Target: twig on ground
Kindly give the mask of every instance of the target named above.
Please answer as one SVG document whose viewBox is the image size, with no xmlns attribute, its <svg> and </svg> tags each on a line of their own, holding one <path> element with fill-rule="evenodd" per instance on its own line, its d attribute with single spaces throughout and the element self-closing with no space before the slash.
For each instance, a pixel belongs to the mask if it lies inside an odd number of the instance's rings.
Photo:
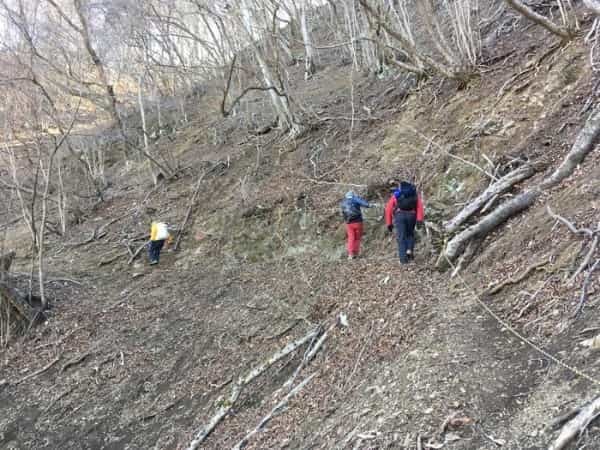
<svg viewBox="0 0 600 450">
<path fill-rule="evenodd" d="M 594 272 L 600 263 L 600 259 L 597 259 L 588 272 L 583 283 L 579 303 L 574 316 L 575 320 L 582 312 L 588 297 L 587 290 L 592 276 Z"/>
<path fill-rule="evenodd" d="M 361 184 L 346 183 L 342 182 L 328 181 L 318 180 L 310 178 L 304 177 L 302 177 L 303 180 L 316 184 L 330 185 L 347 186 L 351 187 L 362 188 L 367 187 L 367 185 Z"/>
<path fill-rule="evenodd" d="M 179 229 L 173 247 L 173 251 L 176 251 L 178 248 L 192 213 L 194 207 L 196 202 L 197 197 L 205 177 L 214 171 L 219 167 L 226 167 L 225 163 L 221 162 L 218 162 L 208 169 L 199 177 L 197 181 L 192 195 L 189 202 L 185 217 L 182 224 Z"/>
<path fill-rule="evenodd" d="M 582 262 L 578 268 L 574 273 L 570 279 L 569 284 L 573 284 L 576 278 L 589 264 L 592 258 L 595 253 L 599 243 L 600 239 L 600 235 L 595 237 L 587 253 Z M 599 229 L 600 232 L 600 226 Z"/>
<path fill-rule="evenodd" d="M 549 205 L 546 209 L 549 215 L 556 220 L 562 223 L 573 233 L 579 235 L 586 235 L 591 237 L 593 235 L 593 231 L 589 229 L 585 228 L 577 229 L 574 224 L 565 218 L 553 212 Z"/>
<path fill-rule="evenodd" d="M 60 338 L 57 341 L 53 342 L 49 342 L 45 343 L 33 348 L 34 352 L 43 348 L 47 347 L 52 346 L 52 345 L 57 346 L 61 344 L 69 337 L 74 333 L 79 330 L 79 327 L 76 327 Z"/>
<path fill-rule="evenodd" d="M 364 343 L 358 355 L 356 360 L 352 371 L 345 382 L 342 388 L 343 392 L 348 385 L 358 368 L 362 359 L 362 357 L 367 346 L 371 342 L 371 338 L 373 333 L 374 326 L 374 322 L 372 320 L 368 337 L 364 341 Z"/>
<path fill-rule="evenodd" d="M 91 355 L 91 351 L 88 351 L 83 354 L 77 356 L 73 358 L 64 364 L 60 371 L 60 373 L 64 373 L 67 369 L 83 362 L 87 357 Z"/>
<path fill-rule="evenodd" d="M 50 279 L 45 281 L 45 284 L 48 284 L 58 282 L 66 282 L 74 284 L 79 286 L 83 286 L 83 284 L 81 282 L 67 278 L 56 278 L 54 279 Z"/>
<path fill-rule="evenodd" d="M 281 331 L 274 334 L 275 335 L 268 336 L 263 339 L 267 340 L 271 340 L 276 339 L 284 335 L 293 329 L 297 324 L 301 322 L 302 319 L 298 318 L 295 320 L 288 326 Z"/>
<path fill-rule="evenodd" d="M 130 258 L 127 263 L 129 265 L 136 259 L 142 250 L 146 247 L 149 242 L 149 240 L 146 240 L 144 243 L 139 246 Z"/>
<path fill-rule="evenodd" d="M 13 383 L 11 384 L 15 385 L 18 385 L 45 372 L 55 365 L 60 359 L 62 357 L 59 355 L 45 366 L 42 368 L 32 373 Z"/>
<path fill-rule="evenodd" d="M 110 264 L 122 257 L 124 255 L 121 253 L 119 253 L 108 259 L 100 261 L 98 264 L 99 267 Z"/>
</svg>

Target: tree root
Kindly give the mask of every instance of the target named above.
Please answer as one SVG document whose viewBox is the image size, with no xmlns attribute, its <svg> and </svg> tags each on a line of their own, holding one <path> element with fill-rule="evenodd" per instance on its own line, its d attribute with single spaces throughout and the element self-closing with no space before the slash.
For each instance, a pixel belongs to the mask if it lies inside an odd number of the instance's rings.
<svg viewBox="0 0 600 450">
<path fill-rule="evenodd" d="M 59 355 L 45 366 L 42 368 L 32 373 L 13 383 L 11 384 L 16 385 L 17 385 L 22 383 L 43 373 L 50 369 L 52 367 L 60 360 L 61 356 Z"/>
<path fill-rule="evenodd" d="M 483 295 L 495 295 L 507 286 L 519 283 L 525 279 L 533 272 L 548 264 L 549 260 L 543 260 L 535 263 L 526 268 L 519 276 L 515 277 L 511 277 L 502 282 L 496 284 L 490 287 L 484 291 Z"/>
</svg>

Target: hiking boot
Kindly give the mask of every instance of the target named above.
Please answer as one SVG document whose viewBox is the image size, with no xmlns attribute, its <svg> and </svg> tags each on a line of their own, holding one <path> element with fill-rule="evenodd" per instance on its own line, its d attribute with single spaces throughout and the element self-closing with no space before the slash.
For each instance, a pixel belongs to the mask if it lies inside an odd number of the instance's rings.
<svg viewBox="0 0 600 450">
<path fill-rule="evenodd" d="M 413 250 L 407 250 L 407 258 L 408 260 L 412 260 L 414 259 L 414 255 L 412 251 Z"/>
<path fill-rule="evenodd" d="M 150 262 L 150 265 L 157 265 L 158 263 L 158 261 L 156 260 L 154 260 Z"/>
<path fill-rule="evenodd" d="M 356 258 L 354 255 L 348 255 L 348 260 L 352 260 Z"/>
</svg>

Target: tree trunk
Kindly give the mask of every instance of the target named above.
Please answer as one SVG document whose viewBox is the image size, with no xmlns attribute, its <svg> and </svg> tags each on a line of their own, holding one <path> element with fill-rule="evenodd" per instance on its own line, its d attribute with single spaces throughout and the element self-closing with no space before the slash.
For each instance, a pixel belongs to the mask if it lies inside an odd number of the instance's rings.
<svg viewBox="0 0 600 450">
<path fill-rule="evenodd" d="M 310 79 L 315 72 L 314 55 L 313 47 L 307 21 L 307 13 L 308 5 L 303 3 L 301 6 L 301 15 L 300 19 L 301 25 L 301 29 L 305 50 L 305 80 Z"/>
<path fill-rule="evenodd" d="M 447 263 L 446 259 L 453 261 L 459 256 L 465 245 L 472 239 L 478 237 L 483 237 L 510 218 L 530 207 L 540 195 L 541 191 L 534 189 L 525 192 L 504 203 L 491 213 L 487 215 L 477 223 L 469 227 L 457 235 L 449 241 L 438 264 L 439 267 L 446 267 Z"/>
</svg>

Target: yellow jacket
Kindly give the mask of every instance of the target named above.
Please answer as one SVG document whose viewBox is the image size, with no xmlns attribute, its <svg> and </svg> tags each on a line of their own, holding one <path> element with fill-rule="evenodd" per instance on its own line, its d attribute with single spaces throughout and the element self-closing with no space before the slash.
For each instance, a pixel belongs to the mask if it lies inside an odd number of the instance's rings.
<svg viewBox="0 0 600 450">
<path fill-rule="evenodd" d="M 172 240 L 172 236 L 166 230 L 166 224 L 159 222 L 152 222 L 151 226 L 150 241 L 154 241 L 166 239 L 169 244 Z M 160 232 L 166 233 L 166 237 L 159 236 Z"/>
</svg>

